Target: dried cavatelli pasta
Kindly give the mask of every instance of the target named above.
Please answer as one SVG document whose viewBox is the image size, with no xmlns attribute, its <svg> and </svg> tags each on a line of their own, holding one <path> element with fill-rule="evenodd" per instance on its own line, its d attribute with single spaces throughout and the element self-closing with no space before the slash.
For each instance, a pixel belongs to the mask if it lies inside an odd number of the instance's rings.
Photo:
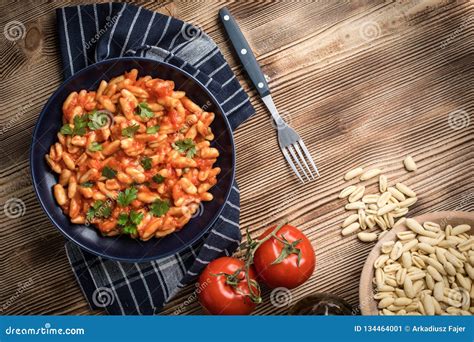
<svg viewBox="0 0 474 342">
<path fill-rule="evenodd" d="M 409 210 L 408 208 L 417 202 L 416 193 L 408 186 L 400 182 L 395 184 L 395 186 L 389 186 L 388 179 L 379 168 L 365 170 L 361 167 L 357 167 L 347 172 L 344 176 L 344 180 L 352 180 L 358 177 L 361 182 L 366 181 L 378 176 L 378 189 L 380 193 L 365 193 L 372 187 L 367 187 L 363 184 L 353 184 L 346 187 L 339 193 L 339 198 L 347 198 L 349 203 L 345 205 L 345 209 L 357 211 L 357 214 L 352 214 L 343 221 L 342 228 L 344 229 L 357 221 L 361 230 L 369 230 L 357 235 L 361 241 L 373 241 L 372 236 L 373 230 L 378 228 L 383 232 L 395 226 L 398 221 L 402 220 Z M 416 170 L 416 165 L 409 155 L 404 161 L 407 170 L 412 171 Z M 455 233 L 462 234 L 461 229 L 457 229 Z M 346 229 L 343 234 L 346 235 L 349 230 Z M 467 244 L 464 248 L 470 248 Z"/>
<path fill-rule="evenodd" d="M 375 291 L 373 298 L 378 302 L 379 314 L 384 315 L 391 315 L 395 313 L 399 315 L 474 315 L 474 296 L 472 295 L 474 287 L 474 236 L 470 235 L 471 227 L 466 224 L 461 224 L 454 227 L 447 225 L 443 227 L 439 224 L 431 222 L 420 223 L 413 219 L 406 219 L 405 223 L 409 230 L 397 233 L 396 241 L 385 242 L 381 246 L 381 254 L 374 263 L 374 279 Z M 471 248 L 465 249 L 461 248 L 466 244 L 470 244 Z M 424 242 L 433 240 L 434 244 Z"/>
</svg>

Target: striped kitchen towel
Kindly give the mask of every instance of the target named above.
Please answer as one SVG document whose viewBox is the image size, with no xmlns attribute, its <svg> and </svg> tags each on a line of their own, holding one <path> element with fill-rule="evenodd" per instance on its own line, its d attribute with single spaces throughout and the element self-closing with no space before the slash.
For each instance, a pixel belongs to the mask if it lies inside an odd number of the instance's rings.
<svg viewBox="0 0 474 342">
<path fill-rule="evenodd" d="M 87 66 L 104 59 L 123 56 L 140 56 L 168 62 L 183 69 L 197 78 L 212 92 L 223 108 L 233 129 L 253 114 L 254 110 L 242 88 L 214 42 L 197 27 L 171 17 L 123 3 L 106 3 L 62 8 L 57 10 L 58 31 L 65 78 Z M 241 237 L 239 226 L 240 207 L 238 186 L 234 183 L 229 199 L 222 213 L 208 234 L 196 244 L 177 254 L 154 262 L 136 263 L 123 263 L 106 259 L 87 253 L 71 242 L 66 243 L 66 251 L 73 270 L 85 296 L 93 309 L 104 308 L 111 314 L 156 314 L 169 299 L 182 287 L 196 280 L 197 276 L 208 263 L 219 256 L 232 254 L 239 245 Z"/>
</svg>

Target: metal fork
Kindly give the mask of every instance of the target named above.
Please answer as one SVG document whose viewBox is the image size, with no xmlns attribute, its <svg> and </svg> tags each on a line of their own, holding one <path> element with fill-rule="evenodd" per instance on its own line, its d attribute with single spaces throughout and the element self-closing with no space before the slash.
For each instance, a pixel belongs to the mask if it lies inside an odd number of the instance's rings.
<svg viewBox="0 0 474 342">
<path fill-rule="evenodd" d="M 286 160 L 299 179 L 304 183 L 304 180 L 292 160 L 293 159 L 306 177 L 309 180 L 315 179 L 314 175 L 306 160 L 307 159 L 319 178 L 320 174 L 308 150 L 303 141 L 294 129 L 287 125 L 285 121 L 280 116 L 270 94 L 262 97 L 262 100 L 270 112 L 277 126 L 279 146 Z M 301 162 L 302 162 L 305 167 L 302 166 Z"/>
<path fill-rule="evenodd" d="M 270 112 L 278 130 L 278 139 L 280 148 L 286 160 L 299 179 L 304 183 L 304 179 L 299 171 L 300 170 L 309 181 L 315 179 L 313 169 L 319 177 L 319 172 L 308 150 L 303 141 L 293 128 L 288 126 L 279 114 L 271 96 L 269 88 L 264 75 L 249 45 L 235 20 L 231 15 L 228 9 L 225 7 L 219 11 L 219 15 L 223 23 L 224 27 L 239 58 L 243 66 L 266 106 Z M 307 160 L 312 167 L 309 166 Z"/>
</svg>

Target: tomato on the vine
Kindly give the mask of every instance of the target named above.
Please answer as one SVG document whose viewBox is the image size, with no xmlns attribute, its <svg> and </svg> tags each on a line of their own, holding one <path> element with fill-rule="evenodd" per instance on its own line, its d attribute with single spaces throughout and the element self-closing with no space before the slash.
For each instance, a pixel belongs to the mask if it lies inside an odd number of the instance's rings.
<svg viewBox="0 0 474 342">
<path fill-rule="evenodd" d="M 270 288 L 283 287 L 290 289 L 294 288 L 304 283 L 312 274 L 315 268 L 316 260 L 315 253 L 311 244 L 307 237 L 299 230 L 296 227 L 286 224 L 279 229 L 275 234 L 257 248 L 254 255 L 254 266 L 259 279 Z M 258 239 L 261 240 L 273 232 L 276 227 L 271 227 L 264 232 Z"/>
<path fill-rule="evenodd" d="M 255 308 L 255 302 L 260 300 L 260 292 L 253 267 L 248 268 L 248 279 L 245 274 L 245 265 L 244 261 L 231 257 L 221 257 L 209 263 L 199 277 L 199 289 L 198 298 L 200 303 L 210 314 L 219 315 L 249 315 Z"/>
</svg>

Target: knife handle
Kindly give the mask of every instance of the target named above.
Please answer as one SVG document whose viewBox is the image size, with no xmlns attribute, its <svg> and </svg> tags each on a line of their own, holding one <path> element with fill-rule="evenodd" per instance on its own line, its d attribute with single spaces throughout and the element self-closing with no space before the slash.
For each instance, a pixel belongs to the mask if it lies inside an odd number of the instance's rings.
<svg viewBox="0 0 474 342">
<path fill-rule="evenodd" d="M 219 10 L 219 16 L 235 50 L 244 68 L 261 97 L 271 94 L 264 75 L 249 45 L 235 20 L 231 15 L 229 11 L 225 6 Z"/>
</svg>

